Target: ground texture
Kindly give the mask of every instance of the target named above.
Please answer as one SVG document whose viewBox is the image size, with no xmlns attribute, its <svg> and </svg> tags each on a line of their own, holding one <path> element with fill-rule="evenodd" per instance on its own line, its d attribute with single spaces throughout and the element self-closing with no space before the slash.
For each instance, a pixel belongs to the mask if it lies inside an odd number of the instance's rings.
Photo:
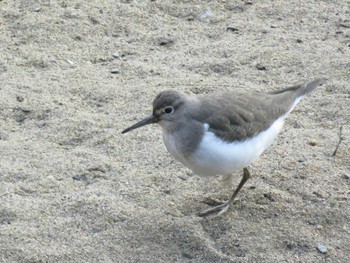
<svg viewBox="0 0 350 263">
<path fill-rule="evenodd" d="M 170 1 L 160 1 L 0 0 L 0 262 L 326 262 L 350 262 L 350 5 L 349 1 Z M 220 217 L 199 218 L 195 213 L 208 207 L 212 199 L 226 200 L 232 190 L 222 184 L 221 178 L 200 178 L 173 160 L 162 143 L 160 127 L 150 126 L 122 136 L 122 130 L 151 113 L 151 102 L 158 92 L 171 88 L 190 94 L 201 94 L 232 90 L 247 91 L 268 91 L 307 81 L 324 76 L 328 81 L 300 103 L 289 117 L 279 138 L 258 161 L 250 167 L 253 177 L 246 185 L 232 209 Z M 241 174 L 237 173 L 231 188 L 239 182 Z M 337 152 L 333 154 L 340 140 Z"/>
</svg>

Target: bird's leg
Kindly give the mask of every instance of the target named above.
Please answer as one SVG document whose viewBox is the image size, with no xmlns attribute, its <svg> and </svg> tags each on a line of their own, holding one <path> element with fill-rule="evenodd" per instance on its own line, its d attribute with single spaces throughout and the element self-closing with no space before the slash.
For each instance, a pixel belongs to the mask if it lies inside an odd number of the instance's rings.
<svg viewBox="0 0 350 263">
<path fill-rule="evenodd" d="M 222 204 L 211 208 L 200 212 L 198 215 L 202 217 L 202 216 L 206 216 L 213 213 L 218 212 L 218 215 L 222 214 L 227 211 L 230 206 L 233 202 L 239 192 L 246 182 L 251 176 L 250 173 L 247 168 L 244 168 L 243 171 L 243 176 L 238 186 L 228 201 L 227 201 Z"/>
<path fill-rule="evenodd" d="M 235 198 L 239 192 L 246 182 L 251 176 L 249 170 L 246 168 L 244 168 L 243 171 L 243 176 L 238 186 L 231 197 L 228 201 L 229 204 L 232 204 Z"/>
</svg>

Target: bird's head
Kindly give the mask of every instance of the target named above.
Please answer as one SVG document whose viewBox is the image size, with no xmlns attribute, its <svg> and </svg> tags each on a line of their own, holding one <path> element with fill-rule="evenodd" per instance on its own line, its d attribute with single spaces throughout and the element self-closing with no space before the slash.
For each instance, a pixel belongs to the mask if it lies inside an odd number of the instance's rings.
<svg viewBox="0 0 350 263">
<path fill-rule="evenodd" d="M 122 131 L 123 134 L 130 131 L 141 127 L 149 124 L 158 123 L 162 128 L 166 130 L 171 129 L 175 126 L 175 121 L 181 117 L 182 108 L 185 103 L 186 99 L 185 95 L 176 91 L 172 90 L 167 90 L 162 92 L 157 95 L 153 102 L 153 113 L 149 116 L 126 129 Z"/>
</svg>

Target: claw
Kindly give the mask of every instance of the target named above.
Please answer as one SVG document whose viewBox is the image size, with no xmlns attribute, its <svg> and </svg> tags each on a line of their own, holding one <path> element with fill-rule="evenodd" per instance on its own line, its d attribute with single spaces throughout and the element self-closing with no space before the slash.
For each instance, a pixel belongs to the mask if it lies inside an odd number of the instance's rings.
<svg viewBox="0 0 350 263">
<path fill-rule="evenodd" d="M 230 206 L 229 202 L 226 202 L 222 204 L 205 210 L 198 213 L 198 216 L 203 217 L 212 214 L 217 213 L 217 216 L 221 215 L 227 211 Z"/>
</svg>

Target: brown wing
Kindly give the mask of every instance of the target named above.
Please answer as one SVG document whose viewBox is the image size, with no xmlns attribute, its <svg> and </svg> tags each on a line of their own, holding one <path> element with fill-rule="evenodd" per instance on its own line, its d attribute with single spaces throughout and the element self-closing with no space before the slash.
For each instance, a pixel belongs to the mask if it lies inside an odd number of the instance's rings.
<svg viewBox="0 0 350 263">
<path fill-rule="evenodd" d="M 315 81 L 304 84 L 269 93 L 261 93 L 257 92 L 249 93 L 229 93 L 217 95 L 211 95 L 202 97 L 201 106 L 201 111 L 196 111 L 197 113 L 193 118 L 201 122 L 209 124 L 209 130 L 213 132 L 217 136 L 226 141 L 241 141 L 247 138 L 254 137 L 259 133 L 269 128 L 273 123 L 277 119 L 288 112 L 297 98 L 313 90 L 316 86 L 320 84 L 320 81 Z"/>
</svg>

